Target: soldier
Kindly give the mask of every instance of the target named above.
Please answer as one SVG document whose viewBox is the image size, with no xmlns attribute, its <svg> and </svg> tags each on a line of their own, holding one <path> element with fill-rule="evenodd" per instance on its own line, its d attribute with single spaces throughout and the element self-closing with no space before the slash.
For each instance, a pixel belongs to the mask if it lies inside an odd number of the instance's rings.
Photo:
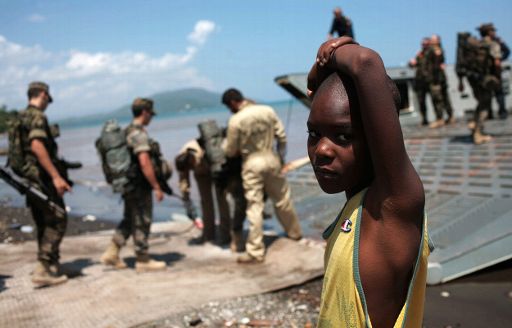
<svg viewBox="0 0 512 328">
<path fill-rule="evenodd" d="M 354 38 L 353 28 L 351 20 L 347 17 L 343 15 L 341 8 L 336 7 L 333 12 L 334 16 L 331 27 L 330 31 L 327 38 L 333 39 L 335 31 L 338 35 L 338 37 L 344 36 L 348 36 Z"/>
<path fill-rule="evenodd" d="M 466 71 L 466 76 L 470 84 L 478 104 L 474 114 L 474 118 L 470 128 L 472 131 L 473 144 L 480 144 L 488 142 L 492 140 L 491 136 L 484 134 L 483 129 L 483 121 L 491 108 L 492 96 L 492 92 L 495 91 L 500 82 L 499 78 L 501 75 L 501 50 L 499 44 L 492 39 L 489 33 L 495 30 L 493 23 L 483 24 L 476 29 L 480 32 L 481 38 L 473 48 L 476 48 L 475 53 L 468 61 Z M 462 93 L 464 87 L 460 80 L 459 85 L 459 89 Z M 471 37 L 467 42 L 471 44 Z"/>
<path fill-rule="evenodd" d="M 179 187 L 184 201 L 187 205 L 188 216 L 192 219 L 196 219 L 189 209 L 193 207 L 190 197 L 190 172 L 192 170 L 198 187 L 201 201 L 201 209 L 204 225 L 201 241 L 203 242 L 215 240 L 215 211 L 212 192 L 213 187 L 215 191 L 215 196 L 220 215 L 220 244 L 226 244 L 231 241 L 230 249 L 235 252 L 241 249 L 243 221 L 245 217 L 246 202 L 243 196 L 243 189 L 239 170 L 228 177 L 228 181 L 224 187 L 215 182 L 212 176 L 210 168 L 205 155 L 205 151 L 198 140 L 195 139 L 188 142 L 184 145 L 175 159 L 175 166 L 179 173 Z M 233 230 L 231 230 L 231 222 L 229 205 L 227 201 L 228 194 L 231 195 L 234 201 L 234 207 Z"/>
<path fill-rule="evenodd" d="M 133 178 L 123 194 L 124 206 L 124 217 L 117 228 L 110 244 L 99 260 L 104 264 L 119 269 L 126 268 L 126 264 L 119 256 L 120 248 L 125 245 L 127 239 L 132 235 L 134 242 L 136 257 L 135 269 L 139 272 L 161 270 L 166 268 L 166 263 L 162 261 L 157 261 L 150 258 L 148 252 L 148 239 L 152 218 L 152 189 L 158 202 L 163 199 L 163 192 L 156 177 L 150 155 L 152 141 L 144 127 L 150 124 L 152 117 L 156 114 L 153 108 L 153 100 L 144 98 L 136 98 L 132 105 L 133 121 L 126 129 L 126 141 L 132 156 L 132 164 L 135 168 L 135 178 Z"/>
<path fill-rule="evenodd" d="M 498 113 L 499 119 L 505 119 L 508 117 L 508 113 L 506 109 L 505 100 L 505 96 L 501 79 L 500 78 L 500 83 L 499 87 L 495 91 L 495 97 L 499 107 Z M 491 24 L 492 28 L 489 31 L 489 35 L 492 40 L 499 44 L 501 52 L 500 61 L 506 61 L 510 54 L 510 50 L 506 44 L 502 39 L 498 37 L 496 33 L 496 29 Z M 493 115 L 492 108 L 489 108 L 488 119 L 492 119 Z"/>
<path fill-rule="evenodd" d="M 58 148 L 50 129 L 45 113 L 48 104 L 52 102 L 52 98 L 49 92 L 49 86 L 43 82 L 33 82 L 29 84 L 28 93 L 29 104 L 27 108 L 19 113 L 23 130 L 22 146 L 25 151 L 25 172 L 24 176 L 47 195 L 53 202 L 65 209 L 63 198 L 64 193 L 72 189 L 63 177 L 63 173 L 57 169 L 58 153 Z M 67 216 L 58 217 L 46 207 L 27 195 L 27 204 L 30 208 L 37 227 L 38 249 L 38 263 L 32 275 L 32 282 L 38 287 L 56 285 L 67 281 L 67 276 L 59 273 L 59 247 L 65 233 L 67 222 Z"/>
<path fill-rule="evenodd" d="M 430 39 L 430 47 L 427 53 L 426 62 L 429 79 L 429 87 L 436 115 L 436 121 L 432 122 L 429 127 L 436 128 L 443 126 L 445 123 L 452 124 L 456 121 L 453 117 L 453 111 L 448 94 L 447 78 L 444 70 L 445 68 L 445 63 L 444 52 L 441 46 L 441 41 L 438 35 L 434 34 Z M 445 111 L 449 117 L 443 122 L 443 114 Z"/>
<path fill-rule="evenodd" d="M 427 116 L 426 95 L 429 93 L 428 74 L 426 62 L 426 54 L 429 48 L 430 44 L 430 38 L 426 37 L 422 39 L 421 50 L 417 53 L 416 57 L 409 61 L 409 66 L 416 68 L 415 74 L 414 87 L 418 102 L 421 116 L 422 116 L 422 122 L 421 124 L 425 126 L 429 124 Z"/>
<path fill-rule="evenodd" d="M 264 262 L 265 246 L 263 242 L 263 225 L 264 191 L 272 199 L 278 218 L 289 238 L 299 240 L 302 236 L 301 228 L 294 208 L 290 198 L 290 190 L 282 169 L 286 150 L 286 137 L 283 125 L 272 108 L 268 106 L 255 104 L 245 99 L 238 89 L 229 89 L 222 95 L 222 103 L 228 107 L 233 114 L 228 123 L 227 137 L 224 149 L 226 156 L 231 157 L 242 155 L 242 177 L 245 196 L 247 203 L 246 215 L 250 224 L 249 233 L 246 244 L 246 252 L 237 258 L 238 263 L 246 264 Z M 275 137 L 277 140 L 277 155 L 274 149 Z"/>
</svg>

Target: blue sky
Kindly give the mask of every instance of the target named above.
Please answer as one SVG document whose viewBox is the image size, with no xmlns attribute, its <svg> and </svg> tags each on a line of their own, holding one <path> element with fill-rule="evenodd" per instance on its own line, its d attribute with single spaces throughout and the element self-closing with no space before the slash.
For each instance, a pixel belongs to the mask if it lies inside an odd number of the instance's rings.
<svg viewBox="0 0 512 328">
<path fill-rule="evenodd" d="M 273 82 L 273 77 L 286 73 L 307 71 L 313 62 L 318 46 L 325 40 L 332 18 L 332 8 L 341 6 L 345 14 L 352 19 L 357 41 L 378 51 L 388 66 L 404 65 L 417 51 L 422 37 L 437 33 L 441 35 L 449 64 L 454 62 L 456 31 L 470 31 L 476 34 L 475 27 L 483 22 L 493 21 L 498 29 L 498 33 L 508 44 L 512 43 L 512 0 L 479 1 L 473 0 L 459 1 L 451 0 L 414 1 L 408 0 L 386 1 L 361 0 L 341 2 L 337 1 L 290 0 L 258 1 L 215 0 L 207 1 L 188 0 L 160 1 L 80 1 L 76 0 L 56 1 L 0 0 L 0 102 L 13 107 L 24 107 L 26 87 L 31 80 L 42 79 L 50 83 L 55 102 L 48 113 L 50 117 L 60 118 L 114 109 L 138 96 L 146 96 L 156 92 L 194 86 L 220 92 L 229 87 L 238 87 L 249 97 L 268 101 L 285 99 L 289 96 Z"/>
</svg>

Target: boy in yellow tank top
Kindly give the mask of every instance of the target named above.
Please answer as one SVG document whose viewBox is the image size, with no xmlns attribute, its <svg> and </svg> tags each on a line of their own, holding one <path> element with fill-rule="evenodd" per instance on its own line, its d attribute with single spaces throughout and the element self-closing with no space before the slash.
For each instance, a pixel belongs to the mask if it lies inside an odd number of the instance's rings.
<svg viewBox="0 0 512 328">
<path fill-rule="evenodd" d="M 427 259 L 429 252 L 424 206 L 425 200 L 423 186 L 406 152 L 397 112 L 396 87 L 387 75 L 381 57 L 372 50 L 358 45 L 351 38 L 344 37 L 325 42 L 318 51 L 317 59 L 308 76 L 308 88 L 313 105 L 308 120 L 308 153 L 321 189 L 330 194 L 345 191 L 348 200 L 340 214 L 323 235 L 328 240 L 325 256 L 325 273 L 318 327 L 421 327 L 425 294 Z"/>
</svg>

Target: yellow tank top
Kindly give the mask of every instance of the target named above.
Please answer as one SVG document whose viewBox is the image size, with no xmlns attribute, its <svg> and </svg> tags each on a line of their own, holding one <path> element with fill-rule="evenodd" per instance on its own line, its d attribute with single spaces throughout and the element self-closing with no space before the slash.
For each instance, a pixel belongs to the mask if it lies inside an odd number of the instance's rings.
<svg viewBox="0 0 512 328">
<path fill-rule="evenodd" d="M 350 199 L 336 219 L 324 232 L 324 238 L 328 240 L 324 258 L 325 266 L 325 273 L 322 291 L 320 313 L 317 328 L 372 327 L 366 306 L 365 297 L 359 273 L 359 238 L 363 199 L 366 193 L 366 188 Z M 412 278 L 410 282 L 406 301 L 393 327 L 421 327 L 423 316 L 428 258 L 430 252 L 427 228 L 427 220 L 425 215 L 421 243 Z"/>
</svg>

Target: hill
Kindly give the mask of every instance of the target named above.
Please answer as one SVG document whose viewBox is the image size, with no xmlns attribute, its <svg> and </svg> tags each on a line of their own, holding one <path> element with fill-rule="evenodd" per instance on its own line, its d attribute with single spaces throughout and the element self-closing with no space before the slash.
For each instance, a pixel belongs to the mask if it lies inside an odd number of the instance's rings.
<svg viewBox="0 0 512 328">
<path fill-rule="evenodd" d="M 147 96 L 155 101 L 155 109 L 158 114 L 164 116 L 170 114 L 179 113 L 220 106 L 221 95 L 217 93 L 198 88 L 183 89 L 158 93 Z M 66 119 L 59 121 L 60 126 L 70 126 L 94 124 L 109 119 L 114 118 L 120 121 L 125 121 L 130 120 L 132 116 L 131 109 L 131 104 L 126 104 L 115 110 L 104 113 Z"/>
</svg>

